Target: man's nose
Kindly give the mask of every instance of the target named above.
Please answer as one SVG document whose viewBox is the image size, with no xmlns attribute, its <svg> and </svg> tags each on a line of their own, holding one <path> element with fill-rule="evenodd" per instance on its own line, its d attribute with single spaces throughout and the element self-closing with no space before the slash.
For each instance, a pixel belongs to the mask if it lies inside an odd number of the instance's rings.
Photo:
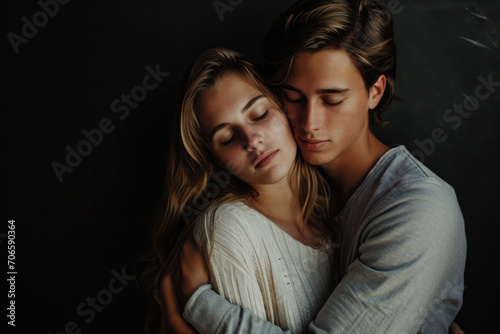
<svg viewBox="0 0 500 334">
<path fill-rule="evenodd" d="M 308 101 L 308 103 L 304 105 L 303 109 L 301 112 L 301 127 L 307 132 L 313 132 L 318 130 L 322 128 L 324 122 L 323 111 L 320 105 L 317 104 L 320 102 L 314 101 Z"/>
</svg>

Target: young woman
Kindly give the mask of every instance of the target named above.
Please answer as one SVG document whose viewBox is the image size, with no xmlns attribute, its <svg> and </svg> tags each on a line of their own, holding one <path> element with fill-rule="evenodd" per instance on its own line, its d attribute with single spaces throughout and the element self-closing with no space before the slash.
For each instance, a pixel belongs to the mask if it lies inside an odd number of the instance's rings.
<svg viewBox="0 0 500 334">
<path fill-rule="evenodd" d="M 330 237 L 332 229 L 328 225 L 330 199 L 327 185 L 321 175 L 301 158 L 287 119 L 278 100 L 264 83 L 252 65 L 237 53 L 226 49 L 216 48 L 204 52 L 192 67 L 174 125 L 161 216 L 153 230 L 153 250 L 149 257 L 149 264 L 141 278 L 148 293 L 161 288 L 162 278 L 178 265 L 180 251 L 186 236 L 191 230 L 208 264 L 211 283 L 217 292 L 231 302 L 248 308 L 255 315 L 294 333 L 306 333 L 308 325 L 324 303 L 332 288 L 331 242 Z M 153 326 L 152 319 L 159 316 L 160 308 L 153 304 L 154 311 L 148 319 L 145 332 L 150 332 Z"/>
</svg>

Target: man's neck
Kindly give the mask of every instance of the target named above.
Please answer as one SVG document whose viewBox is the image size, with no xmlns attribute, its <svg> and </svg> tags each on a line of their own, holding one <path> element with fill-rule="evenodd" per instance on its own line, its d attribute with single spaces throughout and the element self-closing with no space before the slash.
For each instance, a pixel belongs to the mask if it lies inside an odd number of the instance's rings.
<svg viewBox="0 0 500 334">
<path fill-rule="evenodd" d="M 322 166 L 323 170 L 329 179 L 336 205 L 337 214 L 341 211 L 349 199 L 361 184 L 369 172 L 376 163 L 390 148 L 378 140 L 370 130 L 366 137 L 360 139 L 333 161 L 326 165 Z"/>
</svg>

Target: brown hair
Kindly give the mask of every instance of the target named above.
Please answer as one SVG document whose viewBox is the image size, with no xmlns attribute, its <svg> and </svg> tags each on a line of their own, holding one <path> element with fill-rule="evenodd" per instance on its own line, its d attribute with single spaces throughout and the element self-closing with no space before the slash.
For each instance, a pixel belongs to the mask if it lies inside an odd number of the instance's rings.
<svg viewBox="0 0 500 334">
<path fill-rule="evenodd" d="M 176 110 L 175 119 L 173 123 L 164 192 L 157 219 L 154 223 L 152 231 L 152 248 L 141 260 L 143 269 L 139 278 L 139 283 L 148 298 L 148 310 L 145 333 L 150 333 L 160 317 L 160 308 L 153 298 L 154 291 L 159 289 L 163 277 L 174 270 L 180 258 L 180 253 L 186 236 L 198 216 L 209 209 L 230 201 L 259 196 L 250 186 L 217 165 L 211 155 L 208 144 L 203 136 L 198 118 L 199 104 L 202 96 L 210 89 L 214 87 L 226 73 L 241 73 L 251 84 L 280 108 L 281 104 L 261 78 L 254 66 L 239 53 L 223 48 L 214 48 L 206 51 L 199 56 L 190 71 L 180 105 Z M 329 188 L 317 168 L 309 165 L 297 154 L 289 173 L 292 190 L 297 192 L 302 209 L 302 216 L 305 226 L 320 236 L 327 236 L 332 231 L 328 225 L 329 203 Z M 210 185 L 214 186 L 218 175 L 222 175 L 229 181 L 214 192 L 210 191 Z"/>
<path fill-rule="evenodd" d="M 280 85 L 286 80 L 295 56 L 304 51 L 317 51 L 328 48 L 345 50 L 350 56 L 353 62 L 363 77 L 367 90 L 376 82 L 381 75 L 385 75 L 387 79 L 386 89 L 378 105 L 370 114 L 371 125 L 379 126 L 385 124 L 381 117 L 395 95 L 396 52 L 393 31 L 392 16 L 383 2 L 375 0 L 352 1 L 346 0 L 306 0 L 298 2 L 287 10 L 275 23 L 272 29 L 265 38 L 264 51 L 270 79 L 273 84 Z"/>
</svg>

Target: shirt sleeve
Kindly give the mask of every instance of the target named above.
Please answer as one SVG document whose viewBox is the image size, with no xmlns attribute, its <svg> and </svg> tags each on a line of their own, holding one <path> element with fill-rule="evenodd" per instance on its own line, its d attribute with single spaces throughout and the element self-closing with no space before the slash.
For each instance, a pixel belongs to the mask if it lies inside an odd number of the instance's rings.
<svg viewBox="0 0 500 334">
<path fill-rule="evenodd" d="M 210 213 L 204 216 L 195 229 L 195 236 L 207 259 L 211 284 L 215 291 L 228 301 L 233 304 L 245 307 L 245 311 L 260 319 L 267 319 L 265 300 L 260 286 L 261 282 L 259 275 L 259 268 L 262 264 L 258 255 L 259 241 L 248 225 L 252 222 L 247 222 L 244 215 L 238 216 L 235 211 L 228 210 L 226 206 L 216 211 L 213 220 Z M 213 313 L 213 307 L 208 313 Z M 203 330 L 198 330 L 203 333 Z"/>
<path fill-rule="evenodd" d="M 416 333 L 420 331 L 427 333 L 446 333 L 461 305 L 462 301 L 466 246 L 463 218 L 453 191 L 438 183 L 420 181 L 413 184 L 395 188 L 373 211 L 368 223 L 361 231 L 360 255 L 349 267 L 347 272 L 310 326 L 310 333 Z M 186 320 L 191 323 L 202 333 L 285 333 L 281 329 L 253 316 L 240 307 L 230 304 L 212 291 L 206 288 L 193 295 L 186 306 L 184 313 Z M 210 311 L 217 308 L 217 312 Z"/>
<path fill-rule="evenodd" d="M 190 323 L 200 334 L 217 333 L 242 333 L 261 334 L 265 333 L 272 334 L 291 334 L 291 331 L 283 331 L 281 328 L 266 320 L 261 319 L 253 315 L 249 309 L 236 305 L 232 304 L 211 289 L 211 285 L 207 284 L 199 288 L 188 301 L 185 307 L 183 314 L 184 319 Z"/>
</svg>

